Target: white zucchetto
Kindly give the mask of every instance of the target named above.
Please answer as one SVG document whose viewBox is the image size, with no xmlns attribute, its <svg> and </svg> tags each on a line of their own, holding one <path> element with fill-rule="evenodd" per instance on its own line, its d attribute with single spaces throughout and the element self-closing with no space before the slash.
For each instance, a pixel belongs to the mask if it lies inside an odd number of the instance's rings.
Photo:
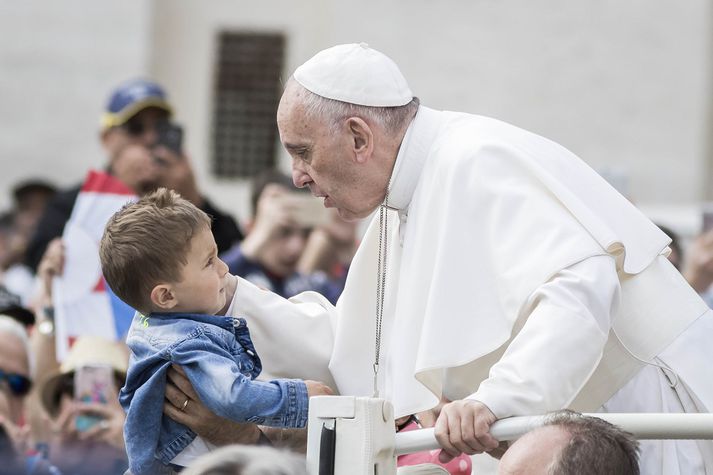
<svg viewBox="0 0 713 475">
<path fill-rule="evenodd" d="M 413 99 L 413 95 L 403 75 L 394 61 L 382 53 L 371 48 L 366 43 L 336 45 L 320 52 L 296 69 L 293 76 L 295 80 L 309 91 L 322 97 L 358 105 L 377 107 L 392 107 L 405 105 Z"/>
</svg>

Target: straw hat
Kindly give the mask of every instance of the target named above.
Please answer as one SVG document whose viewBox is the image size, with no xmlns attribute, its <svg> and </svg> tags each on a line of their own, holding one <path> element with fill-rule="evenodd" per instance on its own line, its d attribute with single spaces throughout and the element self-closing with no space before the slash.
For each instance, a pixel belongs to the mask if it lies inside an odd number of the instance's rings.
<svg viewBox="0 0 713 475">
<path fill-rule="evenodd" d="M 88 366 L 106 365 L 112 368 L 117 378 L 124 381 L 128 367 L 128 350 L 125 344 L 95 336 L 80 336 L 74 343 L 60 368 L 46 377 L 40 388 L 40 394 L 43 407 L 52 417 L 56 416 L 58 409 L 59 394 L 62 389 L 62 383 L 66 375 L 74 374 L 75 370 L 81 367 Z"/>
</svg>

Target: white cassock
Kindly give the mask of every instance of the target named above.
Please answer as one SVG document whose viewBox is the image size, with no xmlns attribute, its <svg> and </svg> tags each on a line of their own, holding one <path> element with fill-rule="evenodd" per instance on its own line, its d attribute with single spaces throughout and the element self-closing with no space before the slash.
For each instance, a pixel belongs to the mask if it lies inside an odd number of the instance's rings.
<svg viewBox="0 0 713 475">
<path fill-rule="evenodd" d="M 709 368 L 713 360 L 713 318 L 707 307 L 665 258 L 669 238 L 577 157 L 556 143 L 491 118 L 420 108 L 401 145 L 390 184 L 389 241 L 379 384 L 380 395 L 392 401 L 397 417 L 433 408 L 443 395 L 450 400 L 470 398 L 484 402 L 498 418 L 543 413 L 567 407 L 580 411 L 645 412 L 708 412 L 713 405 L 713 381 Z M 322 380 L 336 385 L 341 394 L 372 396 L 379 218 L 373 220 L 352 262 L 344 293 L 335 308 L 317 294 L 306 292 L 287 301 L 240 279 L 231 313 L 248 315 L 251 333 L 269 375 Z M 712 443 L 684 441 L 644 444 L 642 473 L 688 474 L 713 472 Z"/>
</svg>

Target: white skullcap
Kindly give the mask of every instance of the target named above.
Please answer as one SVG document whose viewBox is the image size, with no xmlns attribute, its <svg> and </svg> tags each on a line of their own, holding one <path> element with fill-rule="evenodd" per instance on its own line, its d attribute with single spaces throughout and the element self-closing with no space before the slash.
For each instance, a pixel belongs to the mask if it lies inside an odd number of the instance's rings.
<svg viewBox="0 0 713 475">
<path fill-rule="evenodd" d="M 371 48 L 366 43 L 338 45 L 320 52 L 296 69 L 293 76 L 298 83 L 311 92 L 323 97 L 353 104 L 376 107 L 387 107 L 402 106 L 413 100 L 413 95 L 404 77 L 397 66 L 389 57 Z"/>
</svg>

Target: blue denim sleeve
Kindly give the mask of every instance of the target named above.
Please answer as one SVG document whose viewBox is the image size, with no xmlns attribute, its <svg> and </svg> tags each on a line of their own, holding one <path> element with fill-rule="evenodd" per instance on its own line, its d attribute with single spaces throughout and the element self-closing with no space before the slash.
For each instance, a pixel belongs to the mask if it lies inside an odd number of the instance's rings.
<svg viewBox="0 0 713 475">
<path fill-rule="evenodd" d="M 218 416 L 240 422 L 248 422 L 279 427 L 304 427 L 307 421 L 308 397 L 305 383 L 300 380 L 279 379 L 267 382 L 253 380 L 241 373 L 239 366 L 229 351 L 212 340 L 209 335 L 203 334 L 195 338 L 187 339 L 171 349 L 170 361 L 181 366 L 203 403 Z"/>
</svg>

